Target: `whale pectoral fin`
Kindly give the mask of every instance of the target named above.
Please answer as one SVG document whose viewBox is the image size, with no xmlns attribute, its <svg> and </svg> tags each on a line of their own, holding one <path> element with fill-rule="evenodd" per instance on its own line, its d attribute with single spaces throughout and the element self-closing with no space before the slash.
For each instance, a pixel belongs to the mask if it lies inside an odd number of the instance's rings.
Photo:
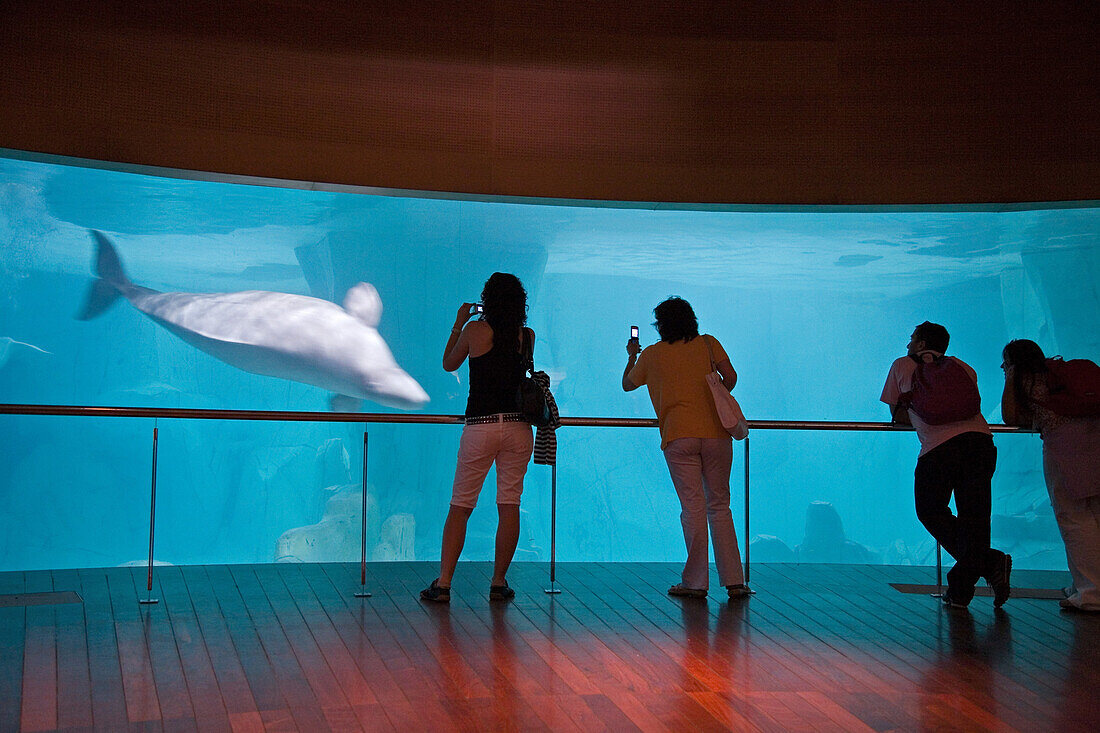
<svg viewBox="0 0 1100 733">
<path fill-rule="evenodd" d="M 369 327 L 377 327 L 380 321 L 382 312 L 382 301 L 376 289 L 370 283 L 360 282 L 348 290 L 343 303 L 343 309 Z"/>
<path fill-rule="evenodd" d="M 341 394 L 333 396 L 330 400 L 330 410 L 334 412 L 359 412 L 361 408 L 362 399 Z"/>
</svg>

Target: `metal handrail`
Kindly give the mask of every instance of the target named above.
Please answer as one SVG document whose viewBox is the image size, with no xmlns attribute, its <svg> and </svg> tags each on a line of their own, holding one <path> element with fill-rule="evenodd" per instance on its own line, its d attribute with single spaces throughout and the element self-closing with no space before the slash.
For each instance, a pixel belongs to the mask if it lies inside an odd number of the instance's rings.
<svg viewBox="0 0 1100 733">
<path fill-rule="evenodd" d="M 464 424 L 462 415 L 248 410 L 24 404 L 0 403 L 0 414 L 54 416 L 161 418 L 170 419 L 195 419 L 353 423 L 429 424 Z M 748 420 L 749 429 L 901 432 L 914 430 L 911 426 L 883 422 Z M 560 417 L 560 425 L 567 427 L 658 427 L 657 419 L 596 417 Z M 157 430 L 154 426 L 152 480 L 150 512 L 149 562 L 147 572 L 147 590 L 150 596 L 140 603 L 158 603 L 152 596 L 156 490 Z M 365 598 L 371 595 L 365 588 L 366 555 L 367 435 L 364 431 L 363 459 L 362 526 L 360 591 L 355 593 L 356 597 Z M 745 550 L 744 557 L 744 579 L 749 581 L 749 438 L 743 441 L 744 455 Z M 552 470 L 550 588 L 545 592 L 554 594 L 562 592 L 555 586 L 556 470 L 556 463 L 551 465 Z M 990 425 L 991 432 L 1001 433 L 1034 433 L 1034 430 L 1004 425 Z M 937 543 L 937 576 L 939 580 L 939 547 Z"/>
<path fill-rule="evenodd" d="M 358 423 L 429 424 L 463 424 L 463 415 L 387 413 L 365 413 L 314 411 L 292 411 L 94 406 L 0 403 L 0 414 L 187 419 L 329 422 Z M 885 422 L 853 421 L 812 421 L 748 420 L 750 429 L 771 430 L 891 431 L 909 431 L 911 427 Z M 657 419 L 601 417 L 563 417 L 559 418 L 563 427 L 658 427 Z M 994 433 L 1035 433 L 1033 429 L 997 424 L 989 426 Z"/>
</svg>

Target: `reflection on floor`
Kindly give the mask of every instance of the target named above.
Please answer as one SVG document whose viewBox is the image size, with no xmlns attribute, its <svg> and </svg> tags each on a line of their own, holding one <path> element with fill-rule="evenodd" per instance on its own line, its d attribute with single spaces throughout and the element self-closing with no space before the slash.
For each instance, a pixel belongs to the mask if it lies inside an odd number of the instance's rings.
<svg viewBox="0 0 1100 733">
<path fill-rule="evenodd" d="M 0 607 L 0 730 L 86 728 L 358 730 L 414 729 L 673 730 L 1089 730 L 1100 678 L 1100 617 L 1064 613 L 1053 600 L 1011 599 L 1001 612 L 980 596 L 968 611 L 946 610 L 928 596 L 898 593 L 888 583 L 934 583 L 934 569 L 906 567 L 772 564 L 752 566 L 753 597 L 728 604 L 716 585 L 708 600 L 672 599 L 664 591 L 679 578 L 674 564 L 559 564 L 557 578 L 562 594 L 548 596 L 545 564 L 516 564 L 508 577 L 518 593 L 514 603 L 488 603 L 489 564 L 464 562 L 458 570 L 450 605 L 422 605 L 416 593 L 436 575 L 433 563 L 371 563 L 367 576 L 368 599 L 356 599 L 360 567 L 348 564 L 157 567 L 153 606 L 138 606 L 146 594 L 144 567 L 0 573 L 0 595 L 76 591 L 84 603 Z M 1058 588 L 1065 573 L 1016 572 L 1013 580 L 1022 587 Z"/>
<path fill-rule="evenodd" d="M 1065 591 L 1061 588 L 1028 588 L 1015 585 L 1011 591 L 1011 597 L 1015 599 L 1035 599 L 1060 600 L 1066 597 Z M 941 579 L 940 584 L 922 584 L 890 583 L 891 587 L 903 593 L 931 595 L 941 598 L 946 589 L 946 580 Z M 990 598 L 995 595 L 991 587 L 980 585 L 975 590 L 975 596 Z"/>
</svg>

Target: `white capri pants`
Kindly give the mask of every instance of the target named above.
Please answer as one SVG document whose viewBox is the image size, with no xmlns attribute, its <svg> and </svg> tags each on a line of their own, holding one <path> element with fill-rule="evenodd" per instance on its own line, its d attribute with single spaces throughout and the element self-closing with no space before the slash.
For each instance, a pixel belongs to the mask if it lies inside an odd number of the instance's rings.
<svg viewBox="0 0 1100 733">
<path fill-rule="evenodd" d="M 495 461 L 497 472 L 497 489 L 496 504 L 519 505 L 523 487 L 523 481 L 533 450 L 533 434 L 531 424 L 524 422 L 490 422 L 466 425 L 462 432 L 452 493 L 451 506 L 475 509 L 486 475 Z"/>
</svg>

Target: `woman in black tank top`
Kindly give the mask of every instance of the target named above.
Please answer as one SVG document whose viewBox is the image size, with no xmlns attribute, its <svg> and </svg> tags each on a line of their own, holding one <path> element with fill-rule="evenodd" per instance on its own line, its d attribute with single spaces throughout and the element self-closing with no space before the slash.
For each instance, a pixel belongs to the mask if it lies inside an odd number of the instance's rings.
<svg viewBox="0 0 1100 733">
<path fill-rule="evenodd" d="M 469 395 L 465 414 L 466 418 L 489 416 L 495 414 L 516 413 L 516 395 L 524 369 L 521 354 L 513 344 L 503 345 L 494 343 L 489 351 L 479 356 L 469 356 Z"/>
<path fill-rule="evenodd" d="M 515 596 L 505 577 L 515 552 L 519 535 L 519 503 L 524 477 L 533 447 L 531 427 L 518 412 L 516 394 L 524 369 L 523 351 L 533 347 L 534 333 L 526 326 L 526 293 L 516 276 L 504 273 L 494 273 L 485 284 L 482 294 L 483 314 L 480 320 L 467 322 L 478 311 L 472 303 L 462 303 L 444 352 L 443 368 L 454 372 L 469 358 L 469 396 L 465 412 L 466 421 L 461 440 L 450 507 L 443 530 L 440 576 L 420 594 L 425 601 L 449 602 L 451 580 L 465 541 L 467 522 L 476 504 L 486 473 L 495 462 L 497 470 L 497 496 L 498 518 L 494 570 L 489 593 L 490 600 L 505 600 Z"/>
</svg>

